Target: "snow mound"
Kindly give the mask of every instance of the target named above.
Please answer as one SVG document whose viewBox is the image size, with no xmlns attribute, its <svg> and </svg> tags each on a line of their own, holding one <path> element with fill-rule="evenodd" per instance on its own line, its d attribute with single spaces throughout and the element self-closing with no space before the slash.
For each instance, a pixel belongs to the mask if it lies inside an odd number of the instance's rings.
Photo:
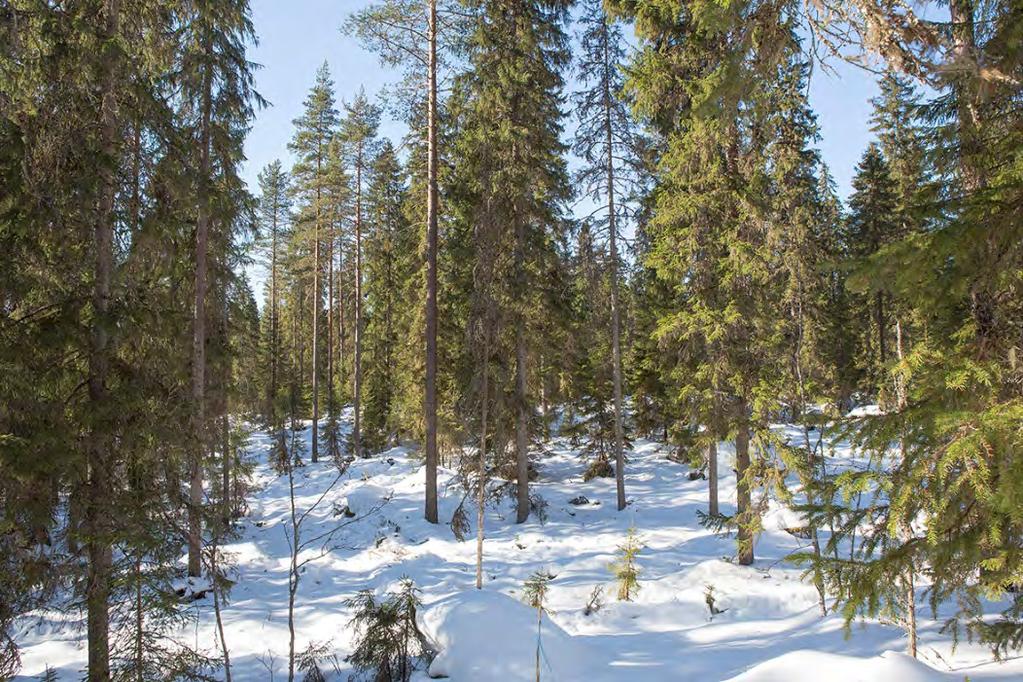
<svg viewBox="0 0 1023 682">
<path fill-rule="evenodd" d="M 952 678 L 903 653 L 887 651 L 876 657 L 862 658 L 809 650 L 797 650 L 762 663 L 733 678 L 728 682 L 816 682 L 824 676 L 830 682 L 874 682 L 885 680 L 904 682 L 947 682 Z"/>
<path fill-rule="evenodd" d="M 473 590 L 456 594 L 435 603 L 420 612 L 420 627 L 438 652 L 429 669 L 430 677 L 446 676 L 458 681 L 482 680 L 535 681 L 537 634 L 536 610 L 507 595 L 497 592 Z M 595 664 L 595 653 L 567 633 L 545 615 L 542 627 L 542 675 L 545 679 L 574 680 L 587 678 L 586 670 Z"/>
</svg>

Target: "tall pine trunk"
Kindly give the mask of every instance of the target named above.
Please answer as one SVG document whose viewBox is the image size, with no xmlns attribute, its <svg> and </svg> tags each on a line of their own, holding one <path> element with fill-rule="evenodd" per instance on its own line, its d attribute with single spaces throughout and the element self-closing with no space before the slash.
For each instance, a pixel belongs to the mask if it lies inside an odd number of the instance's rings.
<svg viewBox="0 0 1023 682">
<path fill-rule="evenodd" d="M 93 310 L 88 371 L 88 388 L 89 402 L 99 423 L 93 425 L 87 446 L 88 478 L 85 517 L 87 568 L 86 596 L 88 651 L 88 681 L 105 682 L 110 679 L 109 650 L 109 601 L 112 578 L 112 553 L 108 528 L 110 520 L 106 502 L 113 493 L 112 443 L 106 431 L 110 416 L 109 395 L 106 384 L 110 365 L 110 303 L 113 265 L 114 205 L 116 190 L 115 166 L 118 130 L 116 93 L 117 79 L 117 53 L 110 49 L 102 58 L 103 75 L 100 108 L 100 143 L 104 158 L 100 166 L 100 194 L 93 226 L 93 245 L 95 256 L 92 301 Z M 108 0 L 104 6 L 101 36 L 104 43 L 112 42 L 119 31 L 120 0 Z"/>
<path fill-rule="evenodd" d="M 319 307 L 321 302 L 319 286 L 320 260 L 320 231 L 322 215 L 321 189 L 320 185 L 322 148 L 318 142 L 316 165 L 316 205 L 314 229 L 313 260 L 312 315 L 311 372 L 312 396 L 311 462 L 318 462 L 318 411 L 319 407 L 318 396 L 318 363 Z"/>
<path fill-rule="evenodd" d="M 268 397 L 268 415 L 274 439 L 283 438 L 282 434 L 278 436 L 279 426 L 276 410 L 279 352 L 279 314 L 277 272 L 278 204 L 278 198 L 275 193 L 274 197 L 271 242 L 270 303 L 271 347 L 269 396 Z"/>
<path fill-rule="evenodd" d="M 360 141 L 356 162 L 356 204 L 355 227 L 355 247 L 354 310 L 355 314 L 354 347 L 354 372 L 353 423 L 352 438 L 353 454 L 357 457 L 361 456 L 361 399 L 362 379 L 361 362 L 362 340 L 362 261 L 361 248 L 362 220 L 362 174 L 364 162 L 364 146 Z"/>
<path fill-rule="evenodd" d="M 333 224 L 328 234 L 327 274 L 328 290 L 326 355 L 327 363 L 327 378 L 326 387 L 327 391 L 328 419 L 333 423 L 335 419 L 334 382 L 334 359 L 333 348 L 334 344 L 333 327 L 330 323 L 331 316 L 334 306 L 334 249 L 335 239 L 332 233 L 335 228 Z M 336 456 L 335 443 L 331 442 L 329 456 Z"/>
<path fill-rule="evenodd" d="M 206 362 L 206 300 L 208 284 L 208 268 L 207 264 L 210 216 L 209 198 L 210 184 L 210 150 L 212 103 L 212 68 L 209 63 L 203 66 L 200 141 L 200 161 L 198 183 L 198 210 L 195 247 L 195 297 L 193 311 L 192 366 L 191 370 L 193 410 L 192 415 L 192 448 L 189 459 L 188 550 L 188 574 L 196 578 L 201 572 L 201 511 L 203 488 L 201 465 L 206 452 L 205 376 Z M 205 50 L 207 57 L 211 49 L 207 36 Z"/>
<path fill-rule="evenodd" d="M 438 279 L 437 275 L 438 227 L 437 203 L 438 199 L 437 175 L 438 161 L 437 136 L 437 15 L 436 0 L 429 0 L 428 53 L 428 101 L 427 122 L 428 154 L 427 177 L 427 237 L 426 252 L 427 270 L 425 324 L 425 374 L 424 397 L 425 453 L 426 472 L 425 519 L 432 523 L 438 523 L 438 500 L 437 479 L 438 457 L 437 432 L 437 355 Z"/>
</svg>

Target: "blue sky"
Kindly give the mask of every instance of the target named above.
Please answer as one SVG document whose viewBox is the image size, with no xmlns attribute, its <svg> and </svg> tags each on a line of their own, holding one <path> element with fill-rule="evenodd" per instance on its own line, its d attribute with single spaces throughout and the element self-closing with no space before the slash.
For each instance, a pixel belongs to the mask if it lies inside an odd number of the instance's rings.
<svg viewBox="0 0 1023 682">
<path fill-rule="evenodd" d="M 326 60 L 331 68 L 338 100 L 351 99 L 362 86 L 372 96 L 386 84 L 394 81 L 398 75 L 380 66 L 375 55 L 363 49 L 356 40 L 342 33 L 339 28 L 349 13 L 368 4 L 370 0 L 252 0 L 253 17 L 260 44 L 250 51 L 250 59 L 264 66 L 256 74 L 257 89 L 272 105 L 259 112 L 246 143 L 247 162 L 243 173 L 252 190 L 256 192 L 256 176 L 264 165 L 278 157 L 290 166 L 287 144 L 292 134 L 292 121 L 300 114 L 303 101 L 313 81 L 316 69 Z M 870 105 L 868 99 L 877 93 L 874 79 L 870 74 L 840 62 L 833 62 L 837 75 L 828 74 L 816 67 L 810 86 L 811 102 L 818 116 L 822 135 L 820 149 L 835 179 L 841 196 L 846 197 L 854 167 L 872 136 L 869 130 Z M 381 129 L 382 134 L 394 137 L 401 136 L 403 126 L 385 121 Z"/>
</svg>

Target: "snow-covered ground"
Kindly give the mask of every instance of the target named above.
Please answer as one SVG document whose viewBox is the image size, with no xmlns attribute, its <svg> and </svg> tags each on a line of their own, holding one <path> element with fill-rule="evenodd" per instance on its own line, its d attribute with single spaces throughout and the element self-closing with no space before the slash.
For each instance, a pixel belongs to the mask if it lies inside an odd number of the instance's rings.
<svg viewBox="0 0 1023 682">
<path fill-rule="evenodd" d="M 614 480 L 581 481 L 584 465 L 566 441 L 553 441 L 533 489 L 549 503 L 546 524 L 534 518 L 516 526 L 510 500 L 486 512 L 485 595 L 474 592 L 475 541 L 458 542 L 447 523 L 432 526 L 422 519 L 424 469 L 400 447 L 354 463 L 305 524 L 304 537 L 317 537 L 341 521 L 335 510 L 345 502 L 360 517 L 339 533 L 328 552 L 305 567 L 296 603 L 297 651 L 311 642 L 330 642 L 341 664 L 343 680 L 351 673 L 342 660 L 353 648 L 346 600 L 367 587 L 382 593 L 407 574 L 423 592 L 422 626 L 441 651 L 432 670 L 460 681 L 533 679 L 537 635 L 534 611 L 520 603 L 524 581 L 539 568 L 554 574 L 542 633 L 544 680 L 741 680 L 745 681 L 1023 679 L 1023 658 L 995 664 L 986 648 L 964 642 L 955 650 L 921 603 L 920 662 L 904 657 L 905 639 L 900 629 L 876 623 L 857 624 L 846 638 L 840 617 L 820 617 L 815 592 L 783 558 L 804 543 L 782 530 L 794 520 L 781 508 L 771 510 L 756 546 L 756 565 L 743 568 L 728 561 L 735 551 L 733 538 L 713 534 L 698 523 L 697 511 L 707 509 L 706 481 L 687 479 L 688 467 L 668 461 L 660 444 L 637 439 L 625 474 L 629 508 L 616 512 Z M 227 548 L 235 560 L 237 582 L 223 616 L 235 680 L 286 679 L 288 638 L 287 619 L 289 550 L 285 532 L 289 511 L 287 477 L 277 477 L 266 461 L 270 440 L 257 432 L 249 440 L 248 453 L 258 463 L 249 515 L 240 521 L 240 538 Z M 37 612 L 21 620 L 22 679 L 31 679 L 51 667 L 64 679 L 78 679 L 86 659 L 82 613 Z M 634 602 L 615 602 L 608 566 L 630 527 L 636 527 L 644 546 L 639 556 L 640 590 Z M 314 503 L 337 474 L 328 461 L 296 471 L 296 504 L 301 511 Z M 198 624 L 175 638 L 217 654 L 212 605 L 208 599 L 195 602 Z M 724 444 L 719 448 L 722 512 L 733 511 L 735 488 L 732 451 Z M 441 521 L 449 521 L 464 493 L 441 472 Z M 604 607 L 587 616 L 583 610 L 596 586 L 604 586 Z M 704 598 L 711 585 L 721 613 L 711 618 Z M 568 502 L 581 494 L 591 501 L 579 507 Z M 832 464 L 853 459 L 840 449 Z M 315 545 L 307 556 L 319 556 L 322 545 Z"/>
</svg>

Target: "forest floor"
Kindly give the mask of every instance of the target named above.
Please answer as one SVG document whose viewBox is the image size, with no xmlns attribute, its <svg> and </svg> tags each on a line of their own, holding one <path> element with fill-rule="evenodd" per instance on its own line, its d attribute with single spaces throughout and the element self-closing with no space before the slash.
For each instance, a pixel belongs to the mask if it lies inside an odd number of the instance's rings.
<svg viewBox="0 0 1023 682">
<path fill-rule="evenodd" d="M 465 494 L 448 471 L 441 471 L 440 525 L 432 526 L 422 519 L 424 469 L 400 447 L 354 462 L 306 520 L 302 536 L 312 539 L 346 522 L 324 549 L 322 540 L 308 548 L 295 608 L 298 652 L 311 642 L 328 643 L 337 658 L 322 665 L 328 680 L 346 680 L 352 671 L 344 659 L 352 650 L 351 614 L 344 601 L 367 587 L 382 593 L 408 575 L 421 590 L 424 629 L 444 650 L 433 672 L 447 672 L 454 681 L 533 679 L 536 622 L 518 611 L 524 583 L 537 569 L 553 574 L 544 626 L 543 680 L 900 680 L 1023 679 L 1023 657 L 996 664 L 986 648 L 963 641 L 953 652 L 951 638 L 939 632 L 947 607 L 934 619 L 926 605 L 925 584 L 920 584 L 920 662 L 904 657 L 905 636 L 899 628 L 874 622 L 858 623 L 846 634 L 841 617 L 820 615 L 816 591 L 784 557 L 808 543 L 784 531 L 799 521 L 773 502 L 756 545 L 757 562 L 750 568 L 733 564 L 734 538 L 701 527 L 696 513 L 707 508 L 707 481 L 688 479 L 689 467 L 668 460 L 662 444 L 636 439 L 626 469 L 627 510 L 616 512 L 614 479 L 581 480 L 585 465 L 567 439 L 550 441 L 532 490 L 547 502 L 547 518 L 516 525 L 510 498 L 486 510 L 485 596 L 474 594 L 475 548 L 475 504 L 465 503 L 472 526 L 465 542 L 457 541 L 448 522 Z M 288 624 L 289 512 L 288 482 L 268 465 L 269 437 L 256 431 L 248 439 L 247 456 L 255 463 L 254 488 L 236 540 L 226 548 L 233 560 L 235 584 L 223 617 L 235 680 L 287 679 Z M 78 608 L 52 608 L 23 618 L 16 636 L 23 649 L 23 680 L 33 679 L 50 666 L 60 679 L 79 679 L 85 662 L 84 617 Z M 618 602 L 608 566 L 632 526 L 644 545 L 638 558 L 640 591 L 633 602 Z M 338 476 L 331 462 L 310 463 L 295 471 L 296 505 L 300 512 L 311 507 Z M 174 638 L 215 655 L 219 654 L 211 598 L 194 601 L 197 622 Z M 719 450 L 722 513 L 734 510 L 733 451 L 723 444 Z M 855 465 L 854 454 L 839 446 L 828 459 L 829 469 Z M 586 603 L 597 586 L 603 586 L 603 608 L 585 616 Z M 705 599 L 711 585 L 719 614 L 711 616 Z M 335 514 L 345 503 L 357 515 L 353 520 Z M 799 429 L 777 426 L 796 441 Z M 569 501 L 581 495 L 590 502 L 576 506 Z"/>
</svg>

